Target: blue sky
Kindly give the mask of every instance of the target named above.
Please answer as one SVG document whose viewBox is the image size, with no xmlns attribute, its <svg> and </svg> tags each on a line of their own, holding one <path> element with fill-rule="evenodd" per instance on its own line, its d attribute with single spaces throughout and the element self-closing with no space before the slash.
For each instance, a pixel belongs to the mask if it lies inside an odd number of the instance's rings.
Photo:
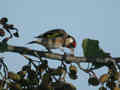
<svg viewBox="0 0 120 90">
<path fill-rule="evenodd" d="M 105 51 L 110 52 L 113 57 L 118 57 L 120 48 L 119 46 L 120 42 L 119 43 L 120 23 L 120 0 L 1 0 L 0 5 L 0 17 L 8 17 L 9 19 L 9 23 L 15 24 L 19 29 L 21 38 L 17 39 L 14 39 L 10 41 L 9 40 L 9 44 L 16 45 L 24 46 L 29 41 L 33 40 L 33 37 L 50 29 L 58 28 L 62 28 L 75 37 L 77 41 L 77 47 L 75 52 L 76 56 L 83 56 L 82 51 L 81 44 L 83 39 L 85 38 L 89 38 L 96 39 L 100 41 L 100 45 Z M 15 71 L 27 62 L 23 57 L 17 54 L 5 53 L 3 54 L 7 57 L 5 59 L 11 71 Z M 87 75 L 81 71 L 79 73 L 79 79 L 75 81 L 69 81 L 74 83 L 78 88 L 78 90 L 83 90 L 81 89 L 88 90 L 95 90 L 97 89 L 93 87 L 89 87 L 87 83 L 88 75 Z M 41 50 L 40 46 L 34 45 L 32 46 L 25 46 L 27 47 L 39 49 Z M 101 69 L 103 70 L 98 71 L 97 70 L 98 74 L 103 72 L 105 70 Z M 56 65 L 57 62 L 54 63 L 50 65 Z"/>
</svg>

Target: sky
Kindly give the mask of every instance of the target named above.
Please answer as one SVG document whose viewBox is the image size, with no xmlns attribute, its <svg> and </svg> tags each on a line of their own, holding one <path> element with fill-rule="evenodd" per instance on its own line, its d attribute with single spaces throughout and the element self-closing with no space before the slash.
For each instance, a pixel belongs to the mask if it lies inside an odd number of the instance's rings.
<svg viewBox="0 0 120 90">
<path fill-rule="evenodd" d="M 77 47 L 75 50 L 75 56 L 83 56 L 81 45 L 83 39 L 88 38 L 95 39 L 100 41 L 100 47 L 104 49 L 106 52 L 110 52 L 113 57 L 119 57 L 120 44 L 119 40 L 120 32 L 120 0 L 1 0 L 0 3 L 0 17 L 8 17 L 9 21 L 9 23 L 14 24 L 15 24 L 18 29 L 19 29 L 20 37 L 19 39 L 13 39 L 8 42 L 8 43 L 12 45 L 23 46 L 35 49 L 37 49 L 41 50 L 41 46 L 33 45 L 27 46 L 26 43 L 34 39 L 33 37 L 52 29 L 59 28 L 65 29 L 66 31 L 67 32 L 75 37 L 77 42 Z M 0 54 L 1 56 L 5 56 L 5 60 L 8 66 L 9 70 L 14 71 L 16 71 L 22 67 L 27 62 L 23 57 L 18 54 L 6 53 L 2 54 Z M 88 76 L 87 74 L 79 70 L 79 74 L 78 80 L 69 80 L 68 78 L 68 81 L 73 83 L 76 87 L 77 85 L 77 90 L 95 90 L 99 87 L 95 87 L 89 86 L 87 81 L 89 77 Z M 104 72 L 104 68 L 96 71 L 99 74 Z M 51 67 L 59 63 L 57 62 L 53 62 L 55 63 L 51 63 Z M 43 51 L 45 49 L 43 48 L 42 48 Z"/>
</svg>

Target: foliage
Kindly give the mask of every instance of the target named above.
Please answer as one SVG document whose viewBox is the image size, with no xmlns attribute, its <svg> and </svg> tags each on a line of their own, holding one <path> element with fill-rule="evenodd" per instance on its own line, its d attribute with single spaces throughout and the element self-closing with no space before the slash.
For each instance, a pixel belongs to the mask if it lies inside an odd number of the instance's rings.
<svg viewBox="0 0 120 90">
<path fill-rule="evenodd" d="M 97 40 L 90 39 L 86 38 L 87 39 L 84 39 L 82 44 L 83 52 L 84 56 L 87 58 L 93 58 L 91 59 L 100 58 L 104 58 L 111 57 L 110 54 L 111 53 L 106 53 L 106 52 L 102 50 L 104 49 L 101 49 L 99 45 L 99 41 Z M 94 62 L 92 65 L 94 67 L 90 69 L 93 69 L 96 68 L 94 69 L 102 67 L 104 64 L 102 64 Z"/>
</svg>

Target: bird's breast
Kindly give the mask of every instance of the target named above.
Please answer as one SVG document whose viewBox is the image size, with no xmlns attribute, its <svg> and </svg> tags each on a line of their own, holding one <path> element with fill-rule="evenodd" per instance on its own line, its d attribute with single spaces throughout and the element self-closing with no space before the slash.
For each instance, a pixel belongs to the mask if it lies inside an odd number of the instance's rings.
<svg viewBox="0 0 120 90">
<path fill-rule="evenodd" d="M 48 48 L 54 49 L 59 48 L 63 46 L 64 42 L 63 38 L 58 38 L 60 37 L 56 38 L 46 40 L 46 43 L 45 43 Z"/>
</svg>

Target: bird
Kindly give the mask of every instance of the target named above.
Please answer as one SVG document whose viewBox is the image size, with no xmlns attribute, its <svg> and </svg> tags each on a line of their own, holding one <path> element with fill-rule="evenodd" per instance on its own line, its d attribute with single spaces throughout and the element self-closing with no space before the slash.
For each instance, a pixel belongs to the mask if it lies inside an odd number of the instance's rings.
<svg viewBox="0 0 120 90">
<path fill-rule="evenodd" d="M 74 37 L 69 34 L 63 29 L 54 29 L 50 30 L 42 34 L 40 34 L 40 35 L 35 37 L 37 40 L 26 43 L 29 44 L 39 44 L 45 47 L 48 51 L 48 52 L 52 52 L 51 49 L 58 49 L 58 48 L 63 51 L 64 51 L 64 47 L 69 48 L 67 49 L 71 49 L 70 50 L 71 55 L 74 55 L 74 50 L 76 47 L 76 41 Z"/>
</svg>

